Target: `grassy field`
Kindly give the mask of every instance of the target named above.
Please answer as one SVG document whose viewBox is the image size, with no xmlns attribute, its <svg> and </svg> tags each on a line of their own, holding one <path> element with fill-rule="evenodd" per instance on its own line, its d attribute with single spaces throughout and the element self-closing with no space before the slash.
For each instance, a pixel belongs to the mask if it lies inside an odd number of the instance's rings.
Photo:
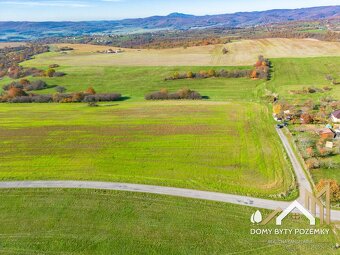
<svg viewBox="0 0 340 255">
<path fill-rule="evenodd" d="M 43 78 L 50 86 L 63 85 L 69 92 L 82 91 L 92 85 L 97 92 L 120 92 L 126 101 L 103 103 L 98 107 L 89 107 L 85 104 L 1 104 L 0 109 L 0 180 L 49 180 L 62 179 L 115 181 L 181 187 L 280 199 L 277 194 L 286 194 L 285 199 L 296 197 L 296 191 L 287 193 L 294 185 L 291 167 L 275 131 L 269 108 L 260 99 L 265 87 L 291 100 L 332 96 L 339 99 L 339 87 L 334 86 L 332 91 L 321 94 L 291 96 L 289 90 L 312 86 L 330 86 L 324 75 L 330 74 L 339 79 L 340 57 L 271 59 L 274 67 L 271 81 L 241 79 L 219 79 L 163 81 L 176 71 L 182 72 L 215 69 L 249 69 L 260 53 L 267 57 L 339 55 L 339 44 L 306 40 L 269 39 L 237 42 L 226 45 L 232 52 L 224 57 L 221 53 L 222 45 L 183 49 L 128 51 L 121 54 L 111 55 L 92 53 L 105 47 L 75 45 L 76 50 L 66 55 L 54 52 L 42 54 L 22 65 L 46 69 L 49 64 L 60 64 L 58 71 L 66 72 L 68 76 L 57 78 Z M 328 236 L 253 236 L 248 233 L 253 226 L 249 221 L 250 216 L 256 209 L 228 204 L 163 196 L 119 192 L 74 190 L 0 190 L 0 254 L 44 254 L 48 253 L 77 254 L 319 254 L 337 254 L 332 247 L 340 240 L 333 232 Z M 210 99 L 201 101 L 185 101 L 145 102 L 144 94 L 164 88 L 175 91 L 183 87 L 196 90 Z M 288 219 L 284 227 L 307 227 L 306 222 Z M 55 93 L 53 87 L 38 93 Z M 10 79 L 2 79 L 0 86 L 9 83 Z"/>
<path fill-rule="evenodd" d="M 327 75 L 331 75 L 338 80 L 340 79 L 340 57 L 319 57 L 317 58 L 301 58 L 271 59 L 273 66 L 272 80 L 267 83 L 267 87 L 273 91 L 277 92 L 286 99 L 290 100 L 294 100 L 298 99 L 303 100 L 312 99 L 317 100 L 326 96 L 331 96 L 340 101 L 340 85 L 334 86 L 324 77 Z M 292 94 L 289 93 L 290 90 L 300 90 L 306 87 L 313 87 L 322 88 L 327 86 L 332 88 L 331 92 L 300 95 Z"/>
<path fill-rule="evenodd" d="M 57 69 L 67 73 L 67 76 L 58 78 L 43 78 L 50 86 L 60 85 L 66 87 L 69 92 L 85 91 L 90 85 L 98 92 L 117 92 L 121 93 L 125 96 L 130 97 L 130 101 L 142 101 L 147 93 L 158 91 L 162 88 L 167 88 L 171 91 L 176 91 L 181 88 L 186 87 L 199 91 L 202 95 L 207 96 L 214 101 L 219 100 L 246 100 L 248 101 L 257 100 L 257 89 L 263 82 L 259 80 L 255 81 L 247 78 L 232 79 L 210 78 L 212 79 L 189 80 L 163 81 L 165 78 L 171 76 L 176 71 L 182 72 L 206 70 L 213 68 L 220 70 L 223 68 L 217 67 L 62 67 Z M 55 89 L 52 88 L 38 93 L 55 93 Z M 1 85 L 11 82 L 7 79 L 0 82 Z M 223 69 L 234 69 L 236 68 L 224 68 Z"/>
<path fill-rule="evenodd" d="M 1 146 L 0 179 L 71 179 L 116 181 L 152 184 L 265 196 L 286 192 L 293 183 L 290 167 L 276 134 L 267 108 L 259 103 L 236 102 L 230 103 L 202 102 L 148 102 L 138 103 L 120 102 L 93 108 L 83 104 L 49 104 L 3 105 L 0 109 L 0 142 Z"/>
<path fill-rule="evenodd" d="M 0 219 L 0 253 L 5 254 L 180 254 L 271 254 L 275 255 L 288 254 L 323 254 L 328 255 L 337 253 L 334 247 L 339 237 L 331 231 L 328 235 L 250 235 L 250 228 L 258 228 L 250 222 L 250 215 L 255 212 L 255 208 L 233 205 L 229 204 L 164 196 L 121 192 L 65 190 L 37 190 L 1 190 Z M 305 219 L 295 220 L 290 217 L 283 221 L 283 228 L 305 228 L 309 225 Z M 265 228 L 276 228 L 272 223 Z M 262 210 L 263 215 L 268 215 L 268 211 Z M 336 230 L 334 225 L 331 229 Z"/>
<path fill-rule="evenodd" d="M 44 78 L 49 85 L 61 85 L 66 87 L 70 91 L 82 91 L 92 85 L 97 91 L 102 92 L 112 91 L 119 92 L 129 97 L 134 101 L 138 101 L 143 100 L 144 95 L 152 91 L 158 90 L 161 88 L 167 88 L 173 91 L 183 87 L 187 87 L 197 90 L 214 101 L 227 100 L 245 100 L 249 101 L 258 100 L 263 93 L 265 87 L 280 94 L 284 98 L 289 100 L 302 99 L 300 100 L 313 99 L 317 100 L 326 96 L 331 96 L 336 99 L 340 99 L 340 86 L 331 85 L 330 81 L 326 80 L 326 75 L 331 75 L 338 80 L 340 79 L 339 67 L 340 65 L 340 57 L 319 57 L 315 58 L 289 58 L 271 59 L 273 66 L 272 79 L 267 83 L 262 80 L 253 80 L 245 78 L 234 79 L 216 78 L 197 80 L 188 80 L 164 81 L 164 78 L 170 76 L 176 71 L 182 72 L 206 70 L 212 69 L 219 70 L 224 69 L 228 70 L 243 69 L 250 69 L 250 66 L 240 67 L 209 67 L 205 66 L 199 67 L 112 67 L 90 66 L 86 67 L 76 66 L 62 66 L 58 69 L 67 73 L 67 76 L 58 78 Z M 331 87 L 332 91 L 321 93 L 296 95 L 289 92 L 292 90 L 300 90 L 307 87 L 313 87 L 322 88 L 326 86 Z M 46 63 L 40 63 L 38 58 L 35 60 L 25 62 L 23 66 L 33 66 L 41 68 L 47 68 L 47 64 L 53 63 L 52 58 Z M 42 93 L 55 93 L 54 89 L 43 90 Z M 0 85 L 9 83 L 9 79 L 0 80 Z"/>
<path fill-rule="evenodd" d="M 157 50 L 150 50 L 144 49 L 140 50 L 134 49 L 124 49 L 124 53 L 118 54 L 107 54 L 95 53 L 97 50 L 102 51 L 113 47 L 85 45 L 71 45 L 76 51 L 70 52 L 66 55 L 61 53 L 51 53 L 43 54 L 35 59 L 41 64 L 48 64 L 52 61 L 67 66 L 241 66 L 252 65 L 256 62 L 258 55 L 263 55 L 269 58 L 296 57 L 340 56 L 340 42 L 326 42 L 308 39 L 280 39 L 243 40 L 230 43 L 226 45 L 214 45 L 194 47 Z M 221 54 L 224 47 L 228 48 L 229 53 L 225 55 Z"/>
<path fill-rule="evenodd" d="M 319 168 L 321 169 L 317 169 L 311 170 L 312 178 L 313 176 L 314 183 L 318 183 L 321 179 L 331 179 L 336 180 L 339 184 L 340 180 L 340 176 L 339 169 L 337 169 Z M 331 159 L 334 163 L 339 165 L 340 163 L 340 156 L 339 154 L 337 155 L 332 157 Z"/>
</svg>

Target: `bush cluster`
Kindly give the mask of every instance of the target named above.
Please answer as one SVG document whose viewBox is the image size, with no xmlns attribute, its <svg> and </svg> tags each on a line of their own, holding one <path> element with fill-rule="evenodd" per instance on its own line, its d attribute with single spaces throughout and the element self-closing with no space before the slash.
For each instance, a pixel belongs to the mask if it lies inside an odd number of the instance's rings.
<svg viewBox="0 0 340 255">
<path fill-rule="evenodd" d="M 85 96 L 83 101 L 86 102 L 90 103 L 93 102 L 102 102 L 117 101 L 121 99 L 121 94 L 113 93 L 105 93 L 107 94 L 103 94 L 87 95 Z"/>
<path fill-rule="evenodd" d="M 305 87 L 301 90 L 290 90 L 289 93 L 292 94 L 308 94 L 321 93 L 325 92 L 330 91 L 333 89 L 327 86 L 326 86 L 322 88 L 310 87 L 305 88 Z"/>
<path fill-rule="evenodd" d="M 0 77 L 7 75 L 11 78 L 13 79 L 17 79 L 22 78 L 28 76 L 39 77 L 44 76 L 44 71 L 36 68 L 26 68 L 19 66 L 13 66 L 9 68 L 7 69 L 9 70 L 2 70 L 0 73 Z"/>
<path fill-rule="evenodd" d="M 11 89 L 12 88 L 23 89 L 21 90 L 29 91 L 42 90 L 47 88 L 48 87 L 46 83 L 44 81 L 40 80 L 30 81 L 26 79 L 21 79 L 21 80 L 17 82 L 13 82 L 2 87 L 4 91 L 7 91 Z"/>
<path fill-rule="evenodd" d="M 264 79 L 269 80 L 270 78 L 270 64 L 271 66 L 269 59 L 264 58 L 261 54 L 258 58 L 258 60 L 254 66 L 254 68 L 251 72 L 250 77 L 254 79 Z"/>
<path fill-rule="evenodd" d="M 91 103 L 109 101 L 117 101 L 121 99 L 121 94 L 115 93 L 108 93 L 96 94 L 95 90 L 92 88 L 87 89 L 85 92 L 65 93 L 58 93 L 51 95 L 45 95 L 27 94 L 25 90 L 21 86 L 16 87 L 12 86 L 0 96 L 0 102 L 5 103 L 3 102 L 16 103 L 50 103 L 48 102 L 65 103 L 84 102 Z"/>
<path fill-rule="evenodd" d="M 231 71 L 225 70 L 219 70 L 217 71 L 212 69 L 207 71 L 206 70 L 202 70 L 196 73 L 190 71 L 186 73 L 182 73 L 176 72 L 170 77 L 165 78 L 165 80 L 170 80 L 189 79 L 203 79 L 215 77 L 228 78 L 236 78 L 249 77 L 251 73 L 251 70 L 229 70 Z"/>
<path fill-rule="evenodd" d="M 58 93 L 53 95 L 52 100 L 54 102 L 63 103 L 84 102 L 88 103 L 93 102 L 104 102 L 117 101 L 121 99 L 121 94 L 115 93 L 111 93 L 93 94 L 89 94 L 81 92 L 76 92 L 78 93 Z"/>
<path fill-rule="evenodd" d="M 168 90 L 164 89 L 163 89 L 159 91 L 148 94 L 145 97 L 146 100 L 179 100 L 183 99 L 198 100 L 202 99 L 202 96 L 198 92 L 185 88 L 184 88 L 174 93 L 169 93 Z"/>
<path fill-rule="evenodd" d="M 12 103 L 48 103 L 53 102 L 52 97 L 51 95 L 32 95 L 28 96 L 22 96 L 11 98 L 8 99 L 7 102 Z"/>
</svg>

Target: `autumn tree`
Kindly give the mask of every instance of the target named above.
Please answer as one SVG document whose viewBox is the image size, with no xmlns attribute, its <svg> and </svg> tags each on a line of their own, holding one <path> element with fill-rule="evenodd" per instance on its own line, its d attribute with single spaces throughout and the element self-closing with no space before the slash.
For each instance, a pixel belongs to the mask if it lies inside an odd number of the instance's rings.
<svg viewBox="0 0 340 255">
<path fill-rule="evenodd" d="M 251 78 L 254 79 L 258 78 L 258 72 L 255 70 L 254 69 L 251 73 Z"/>
<path fill-rule="evenodd" d="M 87 90 L 83 93 L 88 94 L 95 95 L 96 93 L 96 91 L 92 88 L 94 87 L 91 87 L 87 88 Z"/>
<path fill-rule="evenodd" d="M 282 105 L 279 103 L 277 103 L 273 105 L 273 113 L 276 115 L 282 114 L 281 113 L 283 109 L 282 110 Z"/>
<path fill-rule="evenodd" d="M 194 76 L 193 72 L 189 71 L 188 73 L 187 71 L 187 78 L 193 78 Z"/>
<path fill-rule="evenodd" d="M 201 77 L 205 78 L 209 75 L 208 74 L 205 70 L 201 70 L 199 73 L 199 74 Z"/>
<path fill-rule="evenodd" d="M 328 179 L 321 179 L 317 185 L 316 184 L 316 189 L 317 191 L 321 191 L 322 189 L 328 185 L 330 185 L 331 201 L 335 202 L 339 202 L 340 200 L 340 187 L 336 180 Z"/>
<path fill-rule="evenodd" d="M 80 102 L 84 99 L 85 95 L 83 93 L 79 92 L 75 93 L 73 93 L 72 96 L 72 102 Z"/>
<path fill-rule="evenodd" d="M 169 92 L 167 88 L 162 88 L 162 90 L 161 88 L 159 92 L 164 95 L 167 95 Z"/>
<path fill-rule="evenodd" d="M 46 69 L 45 76 L 49 77 L 53 77 L 56 71 L 54 70 L 56 69 L 50 68 L 47 70 Z"/>
<path fill-rule="evenodd" d="M 173 75 L 174 80 L 175 79 L 179 79 L 180 75 L 179 72 L 175 72 Z"/>
<path fill-rule="evenodd" d="M 181 98 L 187 98 L 189 94 L 191 91 L 191 90 L 187 88 L 182 88 L 184 89 L 180 89 L 177 93 L 180 97 Z"/>
<path fill-rule="evenodd" d="M 66 92 L 67 89 L 65 87 L 61 86 L 57 86 L 55 89 L 58 93 L 62 93 Z"/>
<path fill-rule="evenodd" d="M 21 85 L 26 86 L 30 84 L 30 81 L 26 79 L 21 79 L 19 82 Z"/>
<path fill-rule="evenodd" d="M 212 69 L 211 68 L 208 72 L 208 76 L 211 77 L 215 77 L 216 75 L 216 71 Z"/>
<path fill-rule="evenodd" d="M 20 88 L 15 87 L 11 87 L 7 92 L 7 96 L 10 98 L 13 98 L 21 96 L 27 96 L 27 94 Z"/>
<path fill-rule="evenodd" d="M 313 116 L 311 114 L 307 113 L 303 113 L 301 116 L 301 120 L 302 124 L 309 124 L 313 122 Z"/>
</svg>

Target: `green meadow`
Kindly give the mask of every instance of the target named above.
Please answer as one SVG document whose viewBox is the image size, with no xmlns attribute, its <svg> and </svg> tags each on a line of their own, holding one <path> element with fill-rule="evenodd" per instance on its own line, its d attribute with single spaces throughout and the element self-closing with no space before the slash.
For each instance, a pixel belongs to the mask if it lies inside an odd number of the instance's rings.
<svg viewBox="0 0 340 255">
<path fill-rule="evenodd" d="M 0 254 L 7 254 L 137 254 L 255 254 L 293 254 L 309 255 L 314 254 L 338 254 L 334 247 L 339 238 L 333 232 L 335 226 L 323 227 L 330 230 L 329 235 L 250 235 L 251 228 L 263 228 L 250 223 L 250 216 L 258 209 L 254 208 L 223 203 L 138 193 L 83 190 L 1 190 L 0 219 Z M 307 220 L 303 218 L 298 220 L 288 216 L 283 222 L 283 228 L 306 228 L 308 224 Z M 272 229 L 277 227 L 272 222 L 264 228 Z M 261 210 L 264 216 L 268 215 L 269 211 Z"/>
<path fill-rule="evenodd" d="M 285 193 L 293 187 L 292 171 L 276 133 L 267 108 L 259 103 L 235 102 L 231 103 L 203 102 L 187 102 L 140 102 L 132 103 L 124 102 L 104 104 L 98 107 L 89 107 L 85 104 L 28 104 L 4 105 L 0 109 L 0 141 L 1 147 L 0 178 L 4 180 L 15 179 L 67 179 L 116 181 L 182 187 L 263 196 Z"/>
<path fill-rule="evenodd" d="M 47 78 L 43 79 L 51 86 L 63 86 L 68 89 L 68 92 L 74 92 L 83 91 L 91 86 L 98 92 L 118 92 L 127 97 L 131 97 L 129 101 L 143 101 L 146 94 L 152 92 L 160 90 L 162 88 L 166 88 L 170 91 L 176 91 L 184 87 L 199 91 L 204 96 L 206 96 L 213 101 L 240 100 L 256 100 L 257 87 L 263 82 L 259 81 L 252 81 L 246 78 L 234 79 L 224 79 L 216 78 L 196 80 L 187 80 L 165 81 L 164 79 L 171 76 L 177 71 L 185 73 L 189 71 L 198 72 L 201 70 L 208 70 L 212 69 L 219 70 L 223 69 L 228 70 L 237 69 L 230 67 L 94 67 L 90 66 L 88 67 L 63 67 L 56 69 L 66 73 L 68 76 L 57 78 Z M 41 91 L 41 93 L 55 93 L 55 89 L 52 88 L 47 90 Z M 244 67 L 241 69 L 250 69 L 250 67 Z"/>
<path fill-rule="evenodd" d="M 52 61 L 56 53 L 45 53 L 21 65 L 46 69 L 49 64 L 59 64 L 57 71 L 68 73 L 65 77 L 53 78 L 28 78 L 45 80 L 50 86 L 64 86 L 69 93 L 83 91 L 91 86 L 98 92 L 117 92 L 123 94 L 124 100 L 117 102 L 100 103 L 98 107 L 90 107 L 84 103 L 64 104 L 0 104 L 0 180 L 93 180 L 136 183 L 187 188 L 238 194 L 275 199 L 291 200 L 297 197 L 296 185 L 290 163 L 276 133 L 270 107 L 261 99 L 266 89 L 278 93 L 289 100 L 319 99 L 328 96 L 340 99 L 340 86 L 332 86 L 324 77 L 331 74 L 339 80 L 340 57 L 333 57 L 272 59 L 273 71 L 271 81 L 253 80 L 244 78 L 234 79 L 217 78 L 168 81 L 163 80 L 176 72 L 195 72 L 212 69 L 221 70 L 250 69 L 250 66 L 239 67 L 183 66 L 179 67 L 74 65 Z M 229 204 L 147 194 L 85 190 L 0 190 L 0 253 L 8 254 L 237 254 L 336 254 L 335 243 L 339 242 L 336 228 L 331 225 L 332 230 L 328 236 L 262 236 L 250 235 L 250 216 L 257 209 Z M 206 99 L 199 101 L 171 101 L 153 102 L 144 100 L 145 94 L 165 88 L 172 92 L 184 87 L 200 92 Z M 331 86 L 331 91 L 306 95 L 291 95 L 289 91 L 311 86 L 318 87 Z M 284 226 L 302 228 L 308 226 L 307 221 L 288 218 Z M 334 174 L 320 172 L 315 178 L 330 177 Z M 36 93 L 55 93 L 54 87 Z M 2 79 L 0 86 L 9 83 L 10 79 Z M 270 211 L 261 210 L 265 215 Z"/>
<path fill-rule="evenodd" d="M 320 98 L 326 96 L 337 97 L 339 88 L 334 85 L 329 92 L 310 95 L 290 95 L 289 90 L 311 86 L 324 87 L 331 83 L 324 78 L 328 74 L 337 77 L 337 67 L 340 62 L 340 57 L 300 59 L 272 59 L 273 68 L 272 79 L 266 82 L 262 80 L 213 78 L 198 80 L 185 80 L 167 81 L 163 80 L 177 71 L 182 72 L 215 69 L 248 69 L 252 67 L 189 67 L 65 66 L 60 61 L 58 70 L 67 73 L 66 77 L 52 78 L 43 78 L 51 86 L 65 86 L 69 92 L 83 91 L 91 85 L 98 92 L 119 92 L 125 97 L 125 101 L 103 104 L 99 107 L 92 108 L 84 104 L 34 104 L 24 105 L 2 104 L 0 108 L 0 118 L 2 154 L 0 178 L 4 179 L 82 179 L 120 181 L 182 187 L 263 196 L 284 195 L 293 198 L 289 193 L 295 188 L 290 165 L 274 130 L 270 110 L 260 101 L 265 89 L 277 92 L 289 99 Z M 145 102 L 144 94 L 164 88 L 174 91 L 186 87 L 198 91 L 209 99 L 197 102 Z M 48 56 L 56 53 L 47 53 L 23 63 L 24 66 L 33 66 L 39 68 L 47 68 Z M 54 87 L 38 93 L 54 93 Z M 5 78 L 0 84 L 9 83 Z M 19 147 L 21 153 L 17 153 Z M 39 65 L 41 59 L 43 64 Z"/>
<path fill-rule="evenodd" d="M 340 85 L 332 85 L 331 82 L 326 79 L 326 75 L 330 75 L 338 81 L 340 81 L 340 75 L 339 71 L 340 61 L 340 57 L 317 57 L 313 58 L 297 58 L 293 59 L 289 58 L 275 59 L 271 59 L 273 67 L 272 79 L 267 84 L 267 88 L 278 93 L 286 99 L 291 100 L 305 100 L 309 99 L 316 100 L 329 96 L 333 97 L 335 99 L 340 100 Z M 313 94 L 305 94 L 299 95 L 290 93 L 289 90 L 301 90 L 308 87 L 322 88 L 327 86 L 331 88 L 331 91 L 322 93 L 318 92 Z"/>
</svg>

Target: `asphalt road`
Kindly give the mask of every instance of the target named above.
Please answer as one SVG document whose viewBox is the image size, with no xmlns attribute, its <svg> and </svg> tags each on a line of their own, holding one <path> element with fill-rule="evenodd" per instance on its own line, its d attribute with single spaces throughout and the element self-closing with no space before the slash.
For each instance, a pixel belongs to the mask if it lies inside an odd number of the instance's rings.
<svg viewBox="0 0 340 255">
<path fill-rule="evenodd" d="M 110 190 L 136 192 L 157 194 L 199 199 L 229 203 L 258 208 L 269 209 L 274 210 L 278 208 L 287 208 L 291 202 L 287 202 L 264 199 L 250 197 L 238 195 L 220 193 L 216 192 L 203 191 L 170 187 L 122 183 L 103 182 L 85 181 L 11 181 L 9 182 L 0 182 L 0 189 L 43 188 L 56 188 L 89 189 Z M 305 189 L 312 192 L 312 188 L 304 171 L 294 153 L 287 139 L 281 130 L 277 130 L 279 136 L 285 148 L 294 168 L 299 186 L 300 195 L 298 201 L 303 204 L 304 199 Z M 332 210 L 331 215 L 332 221 L 340 221 L 340 211 L 336 211 Z"/>
</svg>

